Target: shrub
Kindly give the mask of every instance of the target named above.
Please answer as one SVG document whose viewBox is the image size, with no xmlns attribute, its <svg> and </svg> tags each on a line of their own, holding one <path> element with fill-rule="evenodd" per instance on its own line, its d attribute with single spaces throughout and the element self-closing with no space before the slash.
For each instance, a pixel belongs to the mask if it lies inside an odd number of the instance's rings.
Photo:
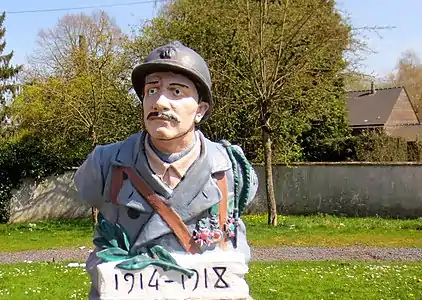
<svg viewBox="0 0 422 300">
<path fill-rule="evenodd" d="M 10 216 L 10 202 L 12 189 L 18 188 L 24 178 L 29 177 L 39 181 L 52 174 L 58 174 L 78 162 L 74 155 L 67 155 L 48 145 L 42 140 L 34 134 L 24 131 L 10 138 L 0 140 L 0 223 L 4 223 L 8 221 Z"/>
<path fill-rule="evenodd" d="M 338 139 L 332 139 L 321 141 L 316 149 L 312 152 L 312 156 L 305 157 L 309 161 L 326 161 L 330 162 L 353 161 L 384 162 L 392 162 L 419 161 L 422 157 L 422 142 L 417 141 L 413 142 L 408 142 L 402 138 L 389 136 L 383 133 L 370 132 Z"/>
</svg>

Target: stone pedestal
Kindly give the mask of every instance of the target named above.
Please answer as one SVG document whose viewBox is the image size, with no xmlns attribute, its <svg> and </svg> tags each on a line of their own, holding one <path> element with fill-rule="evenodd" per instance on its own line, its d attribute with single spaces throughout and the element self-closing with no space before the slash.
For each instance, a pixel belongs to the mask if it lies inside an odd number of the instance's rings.
<svg viewBox="0 0 422 300">
<path fill-rule="evenodd" d="M 172 254 L 178 263 L 183 267 L 192 269 L 195 273 L 192 278 L 175 271 L 163 271 L 160 267 L 150 266 L 140 271 L 127 271 L 114 267 L 120 262 L 113 262 L 103 263 L 97 266 L 98 274 L 100 299 L 105 300 L 130 300 L 134 299 L 141 300 L 183 300 L 187 299 L 218 300 L 244 300 L 251 299 L 249 295 L 249 287 L 243 277 L 248 271 L 248 267 L 245 263 L 244 256 L 240 253 L 229 250 L 215 250 L 217 251 L 196 255 Z"/>
</svg>

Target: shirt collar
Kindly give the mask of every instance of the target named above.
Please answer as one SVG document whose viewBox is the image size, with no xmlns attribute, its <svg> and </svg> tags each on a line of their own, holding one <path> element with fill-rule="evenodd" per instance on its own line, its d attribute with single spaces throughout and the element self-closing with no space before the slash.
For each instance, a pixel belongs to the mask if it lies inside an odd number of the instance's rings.
<svg viewBox="0 0 422 300">
<path fill-rule="evenodd" d="M 172 163 L 167 163 L 160 159 L 156 153 L 152 149 L 148 142 L 148 138 L 145 138 L 144 143 L 145 147 L 145 151 L 149 164 L 151 168 L 156 174 L 158 177 L 162 178 L 169 168 L 172 168 L 180 178 L 184 176 L 190 167 L 200 155 L 201 144 L 201 140 L 198 138 L 192 150 L 180 159 Z"/>
</svg>

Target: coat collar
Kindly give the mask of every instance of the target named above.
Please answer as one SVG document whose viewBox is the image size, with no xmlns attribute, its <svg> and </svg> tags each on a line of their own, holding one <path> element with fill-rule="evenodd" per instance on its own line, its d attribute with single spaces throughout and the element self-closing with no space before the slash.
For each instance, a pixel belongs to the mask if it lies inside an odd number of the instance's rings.
<svg viewBox="0 0 422 300">
<path fill-rule="evenodd" d="M 145 155 L 144 140 L 146 136 L 146 132 L 139 132 L 130 136 L 125 140 L 123 142 L 116 154 L 112 160 L 113 165 L 128 167 L 134 167 L 138 155 Z M 230 169 L 231 167 L 231 163 L 225 150 L 221 144 L 213 142 L 206 138 L 201 131 L 197 131 L 202 144 L 206 146 L 204 148 L 210 170 L 212 174 Z M 201 151 L 201 157 L 202 155 L 202 149 Z"/>
<path fill-rule="evenodd" d="M 128 167 L 134 167 L 146 182 L 157 194 L 161 194 L 167 202 L 179 215 L 185 223 L 195 218 L 220 201 L 221 193 L 213 178 L 213 174 L 231 169 L 231 163 L 226 151 L 222 145 L 211 141 L 204 137 L 202 133 L 198 131 L 201 144 L 201 153 L 199 157 L 189 169 L 180 183 L 172 190 L 162 183 L 158 177 L 152 173 L 146 158 L 144 146 L 144 141 L 146 134 L 142 132 L 134 135 L 125 140 L 111 164 Z M 171 230 L 163 220 L 155 211 L 150 218 L 141 229 L 131 251 L 135 251 L 149 242 L 171 232 Z"/>
</svg>

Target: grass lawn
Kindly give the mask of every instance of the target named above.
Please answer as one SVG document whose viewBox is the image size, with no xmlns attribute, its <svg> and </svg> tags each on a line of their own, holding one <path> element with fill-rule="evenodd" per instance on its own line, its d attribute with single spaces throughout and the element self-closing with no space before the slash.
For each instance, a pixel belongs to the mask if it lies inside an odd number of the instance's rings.
<svg viewBox="0 0 422 300">
<path fill-rule="evenodd" d="M 247 226 L 249 243 L 253 246 L 258 247 L 295 246 L 328 246 L 333 247 L 359 245 L 363 246 L 386 247 L 422 247 L 422 218 L 410 220 L 387 219 L 381 218 L 351 218 L 321 215 L 315 216 L 278 216 L 278 226 L 274 228 L 266 225 L 266 215 L 247 215 L 245 219 Z"/>
<path fill-rule="evenodd" d="M 352 218 L 329 216 L 279 216 L 279 224 L 276 228 L 266 225 L 266 215 L 245 215 L 243 218 L 247 226 L 249 243 L 255 247 L 300 246 L 346 246 L 357 245 L 387 247 L 422 247 L 422 218 L 411 220 L 405 220 L 374 218 Z M 2 237 L 0 245 L 0 252 L 7 251 L 13 251 L 85 246 L 92 246 L 92 225 L 90 220 L 74 220 L 70 221 L 55 221 L 14 224 L 0 224 L 0 236 Z"/>
<path fill-rule="evenodd" d="M 0 248 L 0 252 L 9 252 L 25 250 L 40 249 L 63 248 L 68 248 L 80 246 L 92 246 L 92 239 L 93 227 L 90 220 L 67 220 L 65 221 L 53 221 L 28 223 L 6 224 L 0 224 L 0 235 L 1 239 Z"/>
<path fill-rule="evenodd" d="M 333 261 L 309 262 L 252 263 L 247 278 L 251 288 L 251 293 L 255 300 L 280 299 L 361 299 L 367 300 L 378 299 L 422 299 L 422 263 L 399 263 L 339 262 Z M 40 299 L 86 299 L 90 284 L 88 276 L 82 267 L 68 267 L 66 263 L 25 263 L 9 265 L 1 265 L 0 272 L 0 299 L 16 300 L 27 299 L 35 300 Z"/>
</svg>

